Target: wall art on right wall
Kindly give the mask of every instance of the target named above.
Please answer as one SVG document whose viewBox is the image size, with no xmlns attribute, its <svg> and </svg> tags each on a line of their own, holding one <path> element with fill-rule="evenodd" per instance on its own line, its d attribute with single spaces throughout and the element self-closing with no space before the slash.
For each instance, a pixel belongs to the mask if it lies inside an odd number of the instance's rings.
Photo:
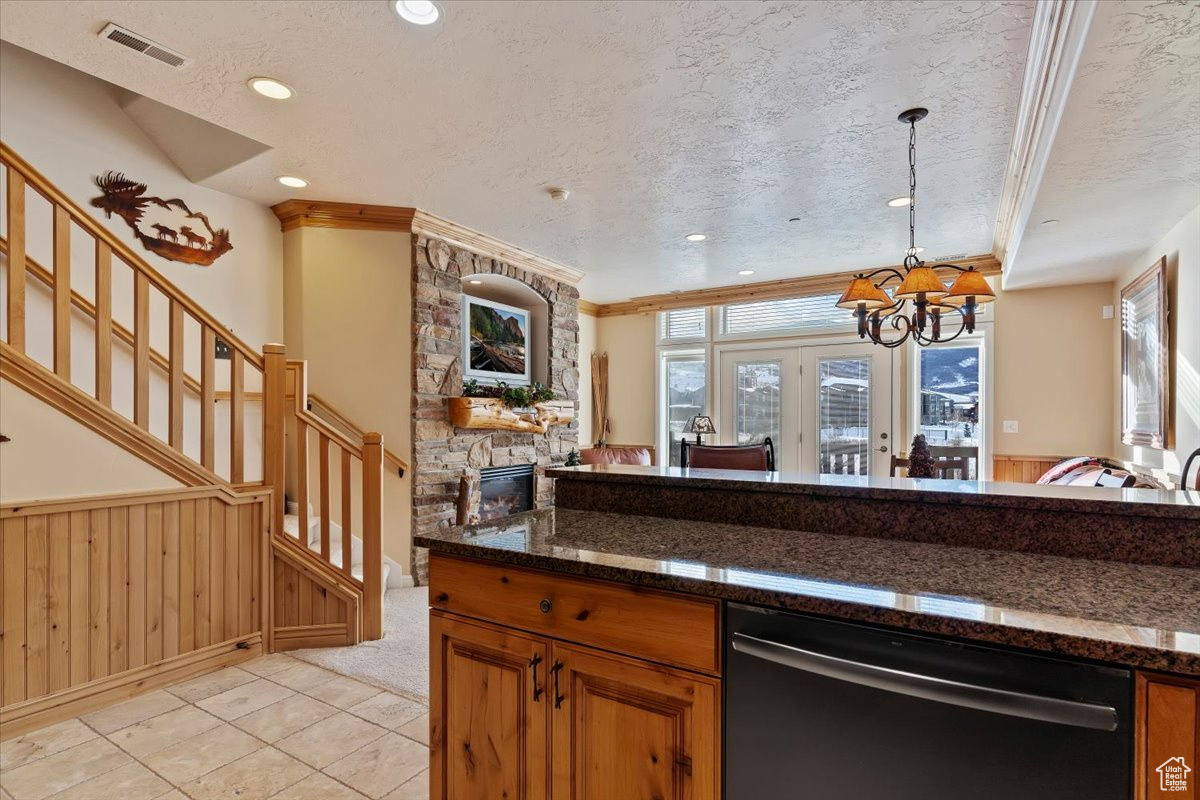
<svg viewBox="0 0 1200 800">
<path fill-rule="evenodd" d="M 1152 267 L 1121 290 L 1121 414 L 1121 440 L 1124 444 L 1162 449 L 1167 448 L 1169 403 L 1169 346 L 1166 257 L 1162 256 Z"/>
</svg>

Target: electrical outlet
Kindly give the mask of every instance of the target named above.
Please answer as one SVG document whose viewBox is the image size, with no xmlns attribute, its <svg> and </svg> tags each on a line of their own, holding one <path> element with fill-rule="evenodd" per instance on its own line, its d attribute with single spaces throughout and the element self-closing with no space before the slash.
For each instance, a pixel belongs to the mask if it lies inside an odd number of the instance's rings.
<svg viewBox="0 0 1200 800">
<path fill-rule="evenodd" d="M 1004 433 L 1018 433 L 1018 421 L 1014 420 L 1004 420 L 1002 424 L 1002 429 Z"/>
</svg>

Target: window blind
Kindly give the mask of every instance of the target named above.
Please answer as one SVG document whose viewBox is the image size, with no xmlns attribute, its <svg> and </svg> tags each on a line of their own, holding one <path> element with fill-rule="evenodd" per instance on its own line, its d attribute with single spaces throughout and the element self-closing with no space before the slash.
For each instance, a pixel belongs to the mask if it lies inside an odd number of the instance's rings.
<svg viewBox="0 0 1200 800">
<path fill-rule="evenodd" d="M 835 306 L 841 293 L 835 293 L 725 305 L 722 309 L 720 331 L 724 335 L 749 335 L 785 331 L 796 332 L 854 330 L 857 324 L 852 312 Z M 957 330 L 959 316 L 955 313 L 945 314 L 944 330 L 948 335 Z M 986 317 L 989 303 L 977 306 L 976 317 Z M 893 294 L 890 287 L 886 293 Z M 908 313 L 913 313 L 910 305 Z"/>
<path fill-rule="evenodd" d="M 704 338 L 707 334 L 707 307 L 676 309 L 662 312 L 660 338 L 665 341 L 674 340 Z"/>
<path fill-rule="evenodd" d="M 788 330 L 809 330 L 852 329 L 857 325 L 850 312 L 835 305 L 840 298 L 840 294 L 825 294 L 801 297 L 724 305 L 722 317 L 722 333 L 728 335 L 739 335 Z"/>
</svg>

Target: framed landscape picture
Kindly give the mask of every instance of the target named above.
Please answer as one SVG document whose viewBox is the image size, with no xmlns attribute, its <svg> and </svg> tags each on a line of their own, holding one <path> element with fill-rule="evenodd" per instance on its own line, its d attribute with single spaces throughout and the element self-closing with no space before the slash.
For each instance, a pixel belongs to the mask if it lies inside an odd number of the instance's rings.
<svg viewBox="0 0 1200 800">
<path fill-rule="evenodd" d="M 1169 381 L 1168 357 L 1169 348 L 1166 259 L 1165 255 L 1152 267 L 1120 291 L 1121 344 L 1122 418 L 1121 440 L 1124 444 L 1162 449 L 1166 447 L 1168 429 Z"/>
<path fill-rule="evenodd" d="M 530 382 L 529 345 L 529 310 L 463 295 L 463 352 L 464 378 L 492 382 L 503 381 L 512 385 L 525 385 Z"/>
</svg>

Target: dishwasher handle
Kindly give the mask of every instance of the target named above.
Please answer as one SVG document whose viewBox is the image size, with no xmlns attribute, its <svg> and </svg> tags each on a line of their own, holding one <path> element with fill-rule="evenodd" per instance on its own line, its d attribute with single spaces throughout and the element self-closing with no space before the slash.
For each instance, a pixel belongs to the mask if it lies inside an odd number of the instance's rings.
<svg viewBox="0 0 1200 800">
<path fill-rule="evenodd" d="M 1112 706 L 1060 699 L 964 683 L 836 657 L 736 632 L 731 641 L 733 649 L 744 654 L 799 670 L 907 696 L 1000 714 L 1070 726 L 1112 732 L 1118 728 L 1118 712 Z"/>
</svg>

